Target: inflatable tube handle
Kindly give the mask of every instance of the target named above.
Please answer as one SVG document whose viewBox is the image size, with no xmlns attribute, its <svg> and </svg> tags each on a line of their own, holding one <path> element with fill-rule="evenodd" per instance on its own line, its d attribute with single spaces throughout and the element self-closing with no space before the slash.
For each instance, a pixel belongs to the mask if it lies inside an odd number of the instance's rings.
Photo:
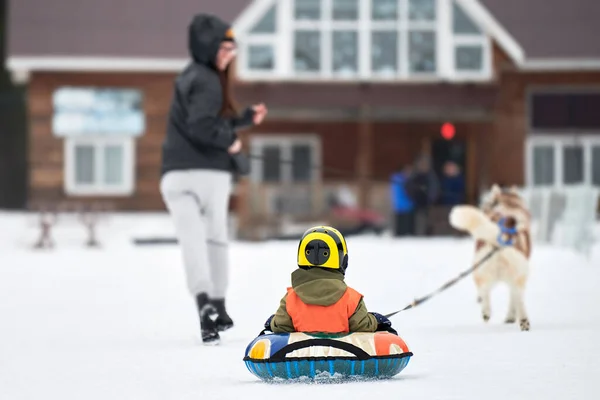
<svg viewBox="0 0 600 400">
<path fill-rule="evenodd" d="M 359 360 L 366 360 L 373 357 L 362 349 L 349 343 L 323 338 L 318 338 L 316 339 L 304 340 L 287 345 L 275 353 L 270 357 L 271 361 L 285 361 L 286 355 L 296 350 L 314 346 L 328 346 L 343 350 L 353 354 Z"/>
</svg>

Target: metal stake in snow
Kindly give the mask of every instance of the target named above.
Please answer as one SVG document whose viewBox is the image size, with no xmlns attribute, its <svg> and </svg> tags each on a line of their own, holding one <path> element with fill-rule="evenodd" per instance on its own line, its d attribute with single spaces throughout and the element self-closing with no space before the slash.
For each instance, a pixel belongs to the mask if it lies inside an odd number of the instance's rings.
<svg viewBox="0 0 600 400">
<path fill-rule="evenodd" d="M 447 282 L 435 291 L 423 297 L 416 299 L 411 303 L 402 309 L 389 314 L 386 314 L 385 317 L 389 318 L 401 312 L 415 307 L 423 303 L 438 294 L 444 291 L 458 282 L 473 272 L 478 268 L 493 255 L 503 247 L 495 247 L 484 257 L 467 270 L 464 271 L 455 278 Z"/>
</svg>

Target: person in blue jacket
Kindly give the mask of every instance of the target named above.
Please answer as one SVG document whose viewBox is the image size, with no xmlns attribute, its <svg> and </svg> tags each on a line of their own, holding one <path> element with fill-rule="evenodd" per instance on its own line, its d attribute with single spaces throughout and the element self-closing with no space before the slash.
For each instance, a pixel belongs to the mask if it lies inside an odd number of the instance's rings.
<svg viewBox="0 0 600 400">
<path fill-rule="evenodd" d="M 442 191 L 441 198 L 441 204 L 447 206 L 452 206 L 465 203 L 465 179 L 458 165 L 454 161 L 449 161 L 444 164 L 444 175 L 441 181 L 441 187 Z"/>
<path fill-rule="evenodd" d="M 414 220 L 415 216 L 414 211 L 414 203 L 410 195 L 410 191 L 407 185 L 412 172 L 412 167 L 409 165 L 402 169 L 402 171 L 393 174 L 391 178 L 391 194 L 392 206 L 394 213 L 394 236 L 399 236 L 414 235 Z"/>
</svg>

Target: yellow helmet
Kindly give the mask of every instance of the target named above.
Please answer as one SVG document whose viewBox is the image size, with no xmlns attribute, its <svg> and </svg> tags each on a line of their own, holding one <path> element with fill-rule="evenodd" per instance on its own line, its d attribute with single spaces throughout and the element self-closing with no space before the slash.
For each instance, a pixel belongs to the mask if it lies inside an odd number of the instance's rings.
<svg viewBox="0 0 600 400">
<path fill-rule="evenodd" d="M 316 267 L 340 270 L 344 275 L 348 264 L 348 253 L 346 241 L 342 234 L 333 227 L 325 226 L 316 226 L 309 229 L 305 232 L 300 240 L 297 257 L 298 266 L 307 268 Z"/>
</svg>

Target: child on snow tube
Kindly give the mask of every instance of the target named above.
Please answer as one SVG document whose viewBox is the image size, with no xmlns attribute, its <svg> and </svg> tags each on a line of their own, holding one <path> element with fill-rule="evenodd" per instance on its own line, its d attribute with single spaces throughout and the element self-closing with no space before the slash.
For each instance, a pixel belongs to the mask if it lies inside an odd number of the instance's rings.
<svg viewBox="0 0 600 400">
<path fill-rule="evenodd" d="M 368 311 L 362 295 L 344 282 L 345 275 L 348 265 L 348 252 L 346 240 L 338 230 L 327 226 L 318 226 L 308 229 L 303 235 L 298 246 L 297 263 L 299 268 L 291 274 L 291 285 L 281 300 L 279 308 L 276 313 L 269 317 L 264 326 L 265 330 L 275 333 L 290 333 L 294 332 L 335 334 L 342 333 L 387 331 L 397 335 L 389 319 L 378 313 Z"/>
</svg>

